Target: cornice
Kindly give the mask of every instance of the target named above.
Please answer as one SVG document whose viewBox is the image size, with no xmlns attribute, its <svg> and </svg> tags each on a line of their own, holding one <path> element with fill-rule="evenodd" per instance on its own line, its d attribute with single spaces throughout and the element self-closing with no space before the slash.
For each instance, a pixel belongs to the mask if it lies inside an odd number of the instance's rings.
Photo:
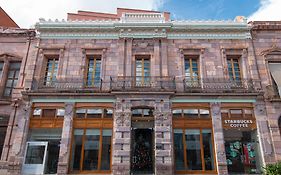
<svg viewBox="0 0 281 175">
<path fill-rule="evenodd" d="M 156 38 L 179 39 L 244 39 L 251 38 L 250 32 L 250 28 L 246 22 L 226 21 L 170 21 L 154 23 L 149 21 L 147 22 L 143 21 L 137 22 L 124 22 L 116 20 L 112 21 L 113 20 L 104 21 L 106 20 L 98 21 L 50 21 L 40 20 L 40 22 L 36 24 L 36 28 L 40 33 L 39 37 L 45 39 L 108 39 L 131 38 Z"/>
</svg>

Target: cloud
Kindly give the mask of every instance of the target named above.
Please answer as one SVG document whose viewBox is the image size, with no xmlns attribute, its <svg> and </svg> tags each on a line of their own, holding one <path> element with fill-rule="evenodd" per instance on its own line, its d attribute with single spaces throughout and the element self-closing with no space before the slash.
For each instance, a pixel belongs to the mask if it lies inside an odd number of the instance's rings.
<svg viewBox="0 0 281 175">
<path fill-rule="evenodd" d="M 130 8 L 134 8 L 148 10 L 156 10 L 163 6 L 165 0 L 0 0 L 0 5 L 19 26 L 23 28 L 29 28 L 37 22 L 39 18 L 52 19 L 66 19 L 66 14 L 72 12 L 76 12 L 77 10 L 94 11 L 110 13 L 116 13 L 116 7 Z"/>
<path fill-rule="evenodd" d="M 281 15 L 280 11 L 281 5 L 281 0 L 260 0 L 260 4 L 261 4 L 260 8 L 258 10 L 248 17 L 249 21 L 272 21 L 276 20 L 280 21 L 281 19 Z"/>
</svg>

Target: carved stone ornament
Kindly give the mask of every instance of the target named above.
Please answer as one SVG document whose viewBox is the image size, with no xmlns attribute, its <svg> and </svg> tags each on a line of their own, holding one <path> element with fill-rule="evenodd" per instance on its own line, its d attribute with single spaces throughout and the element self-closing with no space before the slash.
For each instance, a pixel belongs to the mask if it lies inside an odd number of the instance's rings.
<svg viewBox="0 0 281 175">
<path fill-rule="evenodd" d="M 214 103 L 212 103 L 211 106 L 213 115 L 219 115 L 221 111 L 220 110 L 220 104 L 216 102 Z"/>
<path fill-rule="evenodd" d="M 256 104 L 255 106 L 256 110 L 259 115 L 266 115 L 266 111 L 265 104 Z"/>
</svg>

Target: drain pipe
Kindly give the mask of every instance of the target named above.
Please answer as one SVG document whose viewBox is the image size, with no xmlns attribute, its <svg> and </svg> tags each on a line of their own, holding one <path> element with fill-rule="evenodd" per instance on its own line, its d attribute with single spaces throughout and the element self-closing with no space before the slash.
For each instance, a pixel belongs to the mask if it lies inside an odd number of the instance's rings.
<svg viewBox="0 0 281 175">
<path fill-rule="evenodd" d="M 14 102 L 14 114 L 12 118 L 12 122 L 11 129 L 9 134 L 8 143 L 8 148 L 5 160 L 7 161 L 8 159 L 9 154 L 10 150 L 10 146 L 11 148 L 10 144 L 13 131 L 14 128 L 16 115 L 18 107 L 18 100 L 17 98 Z"/>
</svg>

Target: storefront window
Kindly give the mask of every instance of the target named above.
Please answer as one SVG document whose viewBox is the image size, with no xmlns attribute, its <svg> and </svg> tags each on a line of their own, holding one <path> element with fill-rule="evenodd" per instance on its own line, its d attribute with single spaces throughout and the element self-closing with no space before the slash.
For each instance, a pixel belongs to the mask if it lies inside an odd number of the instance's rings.
<svg viewBox="0 0 281 175">
<path fill-rule="evenodd" d="M 214 170 L 214 160 L 213 149 L 212 134 L 211 129 L 174 129 L 174 146 L 175 164 L 176 170 Z"/>
<path fill-rule="evenodd" d="M 203 129 L 202 132 L 203 145 L 204 151 L 205 170 L 213 170 L 214 168 L 214 158 L 213 151 L 212 138 L 212 134 L 210 129 Z"/>
<path fill-rule="evenodd" d="M 212 123 L 209 109 L 206 107 L 202 107 L 198 108 L 174 109 L 173 112 L 173 117 L 174 139 L 174 161 L 176 173 L 183 174 L 195 174 L 216 173 L 215 168 L 215 160 L 214 153 L 212 127 Z"/>
<path fill-rule="evenodd" d="M 183 155 L 184 150 L 183 137 L 183 130 L 179 129 L 175 129 L 174 132 L 174 147 L 175 157 L 175 161 L 176 169 L 179 170 L 184 170 L 185 168 L 184 153 Z"/>
<path fill-rule="evenodd" d="M 228 115 L 222 115 L 222 122 L 224 130 L 224 134 L 226 155 L 228 170 L 231 173 L 239 173 L 254 174 L 260 172 L 259 168 L 259 162 L 258 155 L 259 155 L 256 132 L 256 121 L 253 115 L 253 112 L 251 108 L 247 108 L 243 109 L 224 109 L 224 111 L 228 111 Z"/>
<path fill-rule="evenodd" d="M 189 130 L 185 130 L 186 149 L 187 159 L 188 169 L 193 170 L 202 170 L 201 150 L 200 137 L 200 130 L 196 129 L 187 129 Z"/>
<path fill-rule="evenodd" d="M 106 170 L 110 170 L 111 144 L 112 130 L 110 129 L 75 129 L 74 132 L 74 138 L 72 146 L 72 170 L 85 171 L 93 171 Z"/>
</svg>

